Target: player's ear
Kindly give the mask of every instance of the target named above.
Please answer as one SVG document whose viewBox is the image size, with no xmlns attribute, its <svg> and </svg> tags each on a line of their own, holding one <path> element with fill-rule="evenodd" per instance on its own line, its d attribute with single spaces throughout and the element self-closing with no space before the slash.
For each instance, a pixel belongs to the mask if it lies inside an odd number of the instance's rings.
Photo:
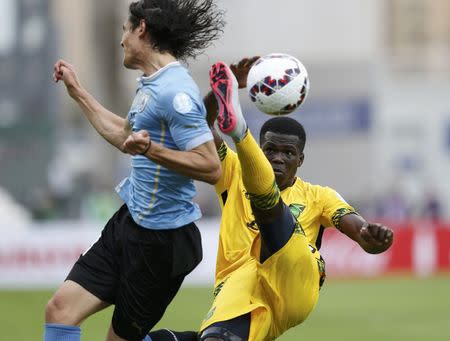
<svg viewBox="0 0 450 341">
<path fill-rule="evenodd" d="M 139 35 L 142 36 L 146 34 L 146 24 L 144 19 L 141 19 L 139 24 L 138 31 Z"/>
</svg>

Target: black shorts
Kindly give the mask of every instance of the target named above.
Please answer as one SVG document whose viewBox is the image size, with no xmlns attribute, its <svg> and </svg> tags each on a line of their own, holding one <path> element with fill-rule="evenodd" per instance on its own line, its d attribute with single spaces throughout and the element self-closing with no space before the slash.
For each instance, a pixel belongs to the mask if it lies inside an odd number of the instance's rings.
<svg viewBox="0 0 450 341">
<path fill-rule="evenodd" d="M 143 228 L 135 223 L 125 204 L 113 216 L 106 225 L 99 239 L 85 254 L 81 255 L 73 267 L 66 280 L 71 280 L 79 284 L 101 300 L 115 305 L 113 320 L 113 328 L 117 335 L 128 340 L 141 340 L 160 319 L 181 285 L 185 276 L 193 270 L 202 258 L 202 250 L 200 233 L 196 225 L 192 223 L 177 229 L 163 230 L 154 230 Z"/>
</svg>

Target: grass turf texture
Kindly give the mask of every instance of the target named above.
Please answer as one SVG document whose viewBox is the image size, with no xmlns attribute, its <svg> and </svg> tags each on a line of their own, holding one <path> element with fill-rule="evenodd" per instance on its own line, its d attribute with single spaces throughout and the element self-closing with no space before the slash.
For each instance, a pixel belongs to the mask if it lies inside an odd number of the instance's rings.
<svg viewBox="0 0 450 341">
<path fill-rule="evenodd" d="M 278 340 L 363 340 L 368 341 L 391 340 L 395 341 L 406 340 L 450 340 L 450 275 L 426 279 L 415 279 L 403 277 L 385 278 L 373 280 L 362 280 L 328 281 L 322 290 L 318 305 L 308 320 L 303 324 L 287 332 Z M 42 340 L 44 307 L 53 292 L 49 291 L 0 291 L 0 340 L 14 341 L 19 340 Z M 186 288 L 181 290 L 157 327 L 169 327 L 179 330 L 189 330 L 197 327 L 209 308 L 211 300 L 211 290 L 207 288 Z M 112 312 L 111 308 L 92 316 L 82 326 L 83 341 L 104 340 Z"/>
</svg>

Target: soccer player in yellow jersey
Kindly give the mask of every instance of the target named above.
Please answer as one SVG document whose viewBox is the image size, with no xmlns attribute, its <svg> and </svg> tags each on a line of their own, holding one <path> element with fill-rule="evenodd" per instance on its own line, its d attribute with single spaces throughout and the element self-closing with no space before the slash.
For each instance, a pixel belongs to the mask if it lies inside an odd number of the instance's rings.
<svg viewBox="0 0 450 341">
<path fill-rule="evenodd" d="M 241 112 L 238 96 L 238 87 L 245 87 L 248 70 L 254 59 L 246 59 L 232 67 L 239 80 L 239 84 L 228 66 L 220 62 L 213 66 L 210 73 L 212 89 L 219 106 L 217 124 L 222 132 L 232 137 L 238 152 L 234 153 L 216 133 L 215 139 L 222 165 L 222 177 L 215 186 L 222 208 L 222 215 L 216 271 L 215 300 L 200 328 L 200 340 L 272 340 L 290 328 L 305 320 L 316 304 L 325 269 L 319 250 L 324 227 L 334 226 L 355 241 L 368 253 L 379 253 L 389 249 L 393 240 L 393 232 L 383 225 L 368 223 L 333 189 L 307 183 L 296 176 L 297 168 L 302 165 L 304 158 L 305 132 L 301 124 L 288 117 L 278 117 L 268 120 L 262 127 L 260 133 L 260 148 L 249 131 Z M 211 97 L 207 106 L 210 113 L 217 112 Z"/>
<path fill-rule="evenodd" d="M 389 228 L 379 224 L 368 223 L 333 189 L 307 183 L 296 176 L 297 169 L 302 165 L 304 158 L 305 132 L 301 124 L 289 117 L 277 117 L 269 120 L 261 127 L 259 147 L 248 129 L 241 112 L 238 97 L 238 87 L 245 88 L 248 71 L 255 58 L 243 60 L 230 68 L 221 62 L 214 65 L 210 71 L 212 91 L 205 99 L 209 119 L 222 165 L 222 175 L 215 187 L 222 209 L 214 293 L 215 299 L 200 328 L 199 339 L 207 341 L 273 340 L 290 328 L 304 321 L 317 303 L 320 288 L 325 276 L 325 266 L 319 252 L 324 227 L 334 226 L 356 242 L 368 253 L 382 253 L 392 245 L 393 233 Z M 196 333 L 178 333 L 167 330 L 160 330 L 150 333 L 152 341 L 171 340 L 197 340 Z M 214 130 L 213 123 L 217 115 L 217 124 L 222 132 L 232 137 L 237 151 L 232 151 Z"/>
</svg>

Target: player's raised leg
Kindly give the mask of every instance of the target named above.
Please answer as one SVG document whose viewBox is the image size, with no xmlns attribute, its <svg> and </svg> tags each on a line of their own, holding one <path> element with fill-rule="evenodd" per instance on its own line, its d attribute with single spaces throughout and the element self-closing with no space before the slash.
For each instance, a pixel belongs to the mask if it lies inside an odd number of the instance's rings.
<svg viewBox="0 0 450 341">
<path fill-rule="evenodd" d="M 210 79 L 212 90 L 218 102 L 219 110 L 217 121 L 220 131 L 232 137 L 235 144 L 242 171 L 242 179 L 252 205 L 252 209 L 257 222 L 260 227 L 263 244 L 261 252 L 261 262 L 285 245 L 291 236 L 294 228 L 292 216 L 280 199 L 280 192 L 275 180 L 273 169 L 263 152 L 249 131 L 241 110 L 238 94 L 238 84 L 233 74 L 227 65 L 222 62 L 218 62 L 210 69 Z M 272 226 L 278 222 L 282 222 L 279 229 Z"/>
<path fill-rule="evenodd" d="M 274 207 L 278 202 L 280 197 L 272 167 L 257 143 L 249 131 L 241 110 L 238 94 L 238 84 L 233 74 L 227 65 L 222 62 L 218 62 L 210 69 L 210 81 L 213 92 L 216 97 L 219 107 L 219 111 L 217 120 L 219 128 L 223 133 L 232 137 L 236 145 L 238 155 L 242 170 L 242 174 L 244 185 L 254 205 L 259 208 L 264 209 L 269 209 Z"/>
</svg>

